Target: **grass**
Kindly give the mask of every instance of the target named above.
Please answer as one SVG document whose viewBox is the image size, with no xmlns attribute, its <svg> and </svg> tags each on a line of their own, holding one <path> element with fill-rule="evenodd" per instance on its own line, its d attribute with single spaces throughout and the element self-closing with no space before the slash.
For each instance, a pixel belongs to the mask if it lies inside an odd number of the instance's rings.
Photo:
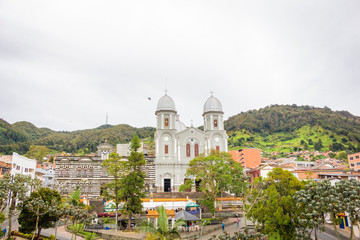
<svg viewBox="0 0 360 240">
<path fill-rule="evenodd" d="M 70 225 L 68 226 L 68 230 L 71 230 L 69 231 L 74 232 L 74 228 L 75 228 L 75 232 L 77 235 L 81 235 L 85 237 L 85 239 L 91 238 L 90 237 L 93 233 L 93 238 L 99 237 L 100 236 L 95 233 L 90 232 L 86 231 L 83 230 L 84 224 L 76 224 L 74 225 Z"/>
</svg>

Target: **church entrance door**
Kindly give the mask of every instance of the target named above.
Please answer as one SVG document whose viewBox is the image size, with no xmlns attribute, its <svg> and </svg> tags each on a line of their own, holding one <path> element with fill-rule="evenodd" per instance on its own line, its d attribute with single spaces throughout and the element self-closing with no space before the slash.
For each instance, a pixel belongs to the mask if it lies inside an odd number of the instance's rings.
<svg viewBox="0 0 360 240">
<path fill-rule="evenodd" d="M 171 192 L 171 179 L 164 179 L 164 192 Z"/>
</svg>

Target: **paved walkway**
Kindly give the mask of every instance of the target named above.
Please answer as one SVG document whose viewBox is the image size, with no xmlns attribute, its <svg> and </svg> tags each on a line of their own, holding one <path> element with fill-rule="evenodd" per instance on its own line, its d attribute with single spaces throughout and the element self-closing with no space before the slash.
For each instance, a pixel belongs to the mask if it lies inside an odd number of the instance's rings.
<svg viewBox="0 0 360 240">
<path fill-rule="evenodd" d="M 225 223 L 225 232 L 233 236 L 235 232 L 238 232 L 242 230 L 245 225 L 243 218 L 239 218 L 240 220 L 239 226 L 236 225 L 236 218 L 229 218 Z M 204 235 L 198 239 L 205 240 L 206 240 L 210 238 L 211 236 L 215 235 L 217 236 L 224 235 L 224 233 L 221 228 L 211 233 Z M 248 219 L 247 221 L 247 225 L 252 224 Z"/>
<path fill-rule="evenodd" d="M 65 230 L 65 226 L 59 226 L 57 229 L 57 239 L 62 240 L 71 240 L 72 238 L 72 233 L 68 232 Z M 54 235 L 55 237 L 55 229 L 53 228 L 48 228 L 50 229 L 45 229 L 41 231 L 41 235 L 47 236 Z M 80 236 L 76 236 L 76 239 L 79 240 L 84 240 L 84 238 Z"/>
</svg>

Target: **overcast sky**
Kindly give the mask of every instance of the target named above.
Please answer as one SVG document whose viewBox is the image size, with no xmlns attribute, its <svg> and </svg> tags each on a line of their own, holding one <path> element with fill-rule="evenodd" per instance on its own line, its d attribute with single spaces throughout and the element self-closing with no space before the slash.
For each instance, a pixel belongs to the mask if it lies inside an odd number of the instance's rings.
<svg viewBox="0 0 360 240">
<path fill-rule="evenodd" d="M 110 125 L 125 123 L 136 127 L 155 126 L 155 112 L 158 99 L 163 96 L 165 87 L 174 100 L 181 120 L 188 126 L 193 119 L 195 127 L 201 125 L 203 106 L 211 91 L 222 103 L 226 119 L 230 116 L 253 109 L 257 109 L 273 104 L 292 104 L 322 107 L 327 106 L 334 110 L 346 110 L 355 115 L 360 116 L 360 0 L 335 1 L 327 0 L 320 1 L 288 0 L 240 1 L 155 0 L 73 1 L 34 1 L 1 0 L 0 8 L 0 117 L 9 122 L 28 121 L 39 127 L 46 127 L 56 130 L 73 130 L 95 128 L 105 123 L 107 112 Z"/>
</svg>

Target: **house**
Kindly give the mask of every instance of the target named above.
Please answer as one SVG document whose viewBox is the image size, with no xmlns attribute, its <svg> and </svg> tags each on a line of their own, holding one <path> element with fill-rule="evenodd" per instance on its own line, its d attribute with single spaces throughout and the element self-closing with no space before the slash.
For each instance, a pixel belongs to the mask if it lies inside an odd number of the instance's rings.
<svg viewBox="0 0 360 240">
<path fill-rule="evenodd" d="M 352 154 L 350 154 L 348 156 L 348 160 L 350 167 L 351 170 L 355 171 L 359 171 L 360 169 L 360 152 Z"/>
<path fill-rule="evenodd" d="M 0 178 L 2 178 L 4 174 L 9 173 L 10 173 L 11 168 L 12 164 L 11 165 L 12 157 L 11 155 L 2 155 L 4 156 L 0 156 Z"/>
<path fill-rule="evenodd" d="M 33 159 L 28 158 L 20 155 L 14 152 L 13 151 L 12 158 L 12 163 L 11 161 L 12 166 L 11 173 L 10 171 L 11 176 L 15 176 L 17 174 L 28 175 L 32 177 L 30 178 L 35 178 L 35 173 L 36 165 L 37 161 Z"/>
<path fill-rule="evenodd" d="M 274 167 L 270 165 L 263 165 L 256 168 L 254 168 L 247 172 L 247 174 L 251 175 L 251 181 L 254 181 L 255 178 L 260 176 L 264 178 L 266 178 L 269 172 L 273 170 Z"/>
</svg>

